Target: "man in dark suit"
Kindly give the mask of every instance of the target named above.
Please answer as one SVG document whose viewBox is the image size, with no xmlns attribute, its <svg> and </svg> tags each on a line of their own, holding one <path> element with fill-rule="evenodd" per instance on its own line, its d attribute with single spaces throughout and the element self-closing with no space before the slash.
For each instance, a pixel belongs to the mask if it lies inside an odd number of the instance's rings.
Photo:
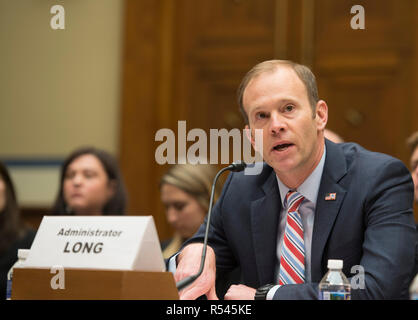
<svg viewBox="0 0 418 320">
<path fill-rule="evenodd" d="M 335 144 L 323 138 L 328 116 L 328 107 L 324 101 L 318 99 L 315 78 L 308 68 L 288 61 L 273 60 L 260 63 L 247 73 L 239 89 L 240 106 L 250 131 L 254 148 L 262 153 L 265 164 L 260 175 L 248 175 L 244 172 L 231 174 L 226 182 L 221 196 L 214 208 L 209 236 L 209 247 L 203 274 L 191 285 L 180 292 L 182 299 L 193 299 L 205 293 L 209 299 L 216 299 L 214 284 L 216 274 L 241 266 L 243 284 L 231 286 L 224 299 L 294 299 L 315 299 L 318 295 L 318 283 L 326 272 L 328 259 L 340 259 L 344 261 L 343 272 L 349 277 L 353 266 L 360 265 L 364 271 L 364 287 L 352 290 L 352 298 L 407 298 L 407 289 L 411 280 L 414 260 L 414 225 L 412 212 L 413 186 L 409 172 L 400 161 L 385 155 L 367 151 L 356 144 Z M 175 276 L 177 281 L 197 272 L 199 264 L 205 227 L 205 223 L 176 257 L 177 265 Z M 254 129 L 263 129 L 262 151 L 255 142 Z M 292 232 L 299 238 L 294 241 Z"/>
</svg>

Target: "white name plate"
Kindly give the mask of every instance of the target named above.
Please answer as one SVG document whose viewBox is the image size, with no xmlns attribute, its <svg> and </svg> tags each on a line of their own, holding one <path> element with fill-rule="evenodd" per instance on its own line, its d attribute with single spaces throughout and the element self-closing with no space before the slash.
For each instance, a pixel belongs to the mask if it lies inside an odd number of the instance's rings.
<svg viewBox="0 0 418 320">
<path fill-rule="evenodd" d="M 71 268 L 111 269 L 126 270 L 151 271 L 165 271 L 165 265 L 153 218 L 152 216 L 44 216 L 37 233 L 25 264 L 28 267 L 43 267 L 50 268 L 55 265 Z"/>
</svg>

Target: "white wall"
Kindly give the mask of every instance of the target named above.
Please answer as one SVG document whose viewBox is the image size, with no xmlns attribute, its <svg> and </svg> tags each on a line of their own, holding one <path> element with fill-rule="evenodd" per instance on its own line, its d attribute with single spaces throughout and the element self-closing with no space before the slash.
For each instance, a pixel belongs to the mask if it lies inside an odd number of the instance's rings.
<svg viewBox="0 0 418 320">
<path fill-rule="evenodd" d="M 0 159 L 36 159 L 63 158 L 80 145 L 92 145 L 103 148 L 116 155 L 118 150 L 118 132 L 121 78 L 123 0 L 0 0 Z M 36 197 L 39 205 L 49 205 L 56 193 L 47 190 L 56 188 L 57 168 L 39 168 L 30 166 L 26 168 L 18 167 L 11 167 L 21 204 L 30 206 Z M 53 30 L 49 24 L 53 16 L 50 12 L 51 7 L 58 4 L 65 8 L 65 30 Z M 43 170 L 49 171 L 46 175 L 38 174 Z M 39 192 L 40 185 L 46 192 Z M 35 169 L 36 175 L 29 172 Z M 49 170 L 56 170 L 55 175 Z"/>
</svg>

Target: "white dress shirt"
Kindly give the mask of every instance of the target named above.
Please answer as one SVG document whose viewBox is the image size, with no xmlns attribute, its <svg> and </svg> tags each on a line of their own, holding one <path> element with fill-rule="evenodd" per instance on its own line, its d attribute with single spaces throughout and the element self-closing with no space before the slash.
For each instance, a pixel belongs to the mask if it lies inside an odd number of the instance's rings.
<svg viewBox="0 0 418 320">
<path fill-rule="evenodd" d="M 318 194 L 323 171 L 325 161 L 326 149 L 324 145 L 324 152 L 318 165 L 311 174 L 296 190 L 305 197 L 299 209 L 300 214 L 302 219 L 302 223 L 304 231 L 305 257 L 305 282 L 311 282 L 311 252 L 312 236 L 317 196 Z M 277 256 L 277 265 L 275 273 L 275 277 L 276 283 L 279 283 L 279 276 L 281 252 L 282 245 L 286 224 L 286 209 L 284 205 L 284 202 L 286 195 L 290 189 L 280 181 L 280 179 L 276 176 L 282 203 L 282 208 L 280 214 L 280 219 L 278 229 L 278 242 L 276 254 Z M 176 260 L 178 253 L 170 259 L 169 262 L 168 270 L 174 274 L 176 270 Z M 280 285 L 276 285 L 270 289 L 267 295 L 267 300 L 272 300 L 273 297 Z"/>
<path fill-rule="evenodd" d="M 305 282 L 311 282 L 311 252 L 312 236 L 314 221 L 314 215 L 316 206 L 316 202 L 318 194 L 324 166 L 326 152 L 325 148 L 320 162 L 311 174 L 296 190 L 299 193 L 305 197 L 299 209 L 299 212 L 301 216 L 304 233 L 305 257 Z M 275 272 L 275 277 L 276 283 L 279 283 L 279 276 L 281 252 L 283 240 L 285 232 L 287 216 L 286 215 L 286 209 L 284 205 L 284 201 L 287 194 L 290 189 L 280 181 L 280 179 L 276 176 L 278 184 L 282 206 L 280 214 L 280 219 L 278 229 L 278 242 L 276 254 L 277 256 L 277 266 Z M 267 300 L 271 300 L 280 285 L 276 285 L 270 289 L 267 295 Z"/>
</svg>

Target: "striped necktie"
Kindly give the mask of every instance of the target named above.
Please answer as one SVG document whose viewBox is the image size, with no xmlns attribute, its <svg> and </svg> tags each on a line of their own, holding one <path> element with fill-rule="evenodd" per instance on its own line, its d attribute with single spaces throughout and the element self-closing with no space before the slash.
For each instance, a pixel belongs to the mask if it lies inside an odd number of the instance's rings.
<svg viewBox="0 0 418 320">
<path fill-rule="evenodd" d="M 280 285 L 289 284 L 299 284 L 305 282 L 305 252 L 303 227 L 301 217 L 298 211 L 301 204 L 304 199 L 302 195 L 295 191 L 290 190 L 286 195 L 285 204 L 287 210 L 286 227 L 281 252 L 279 282 Z"/>
</svg>

